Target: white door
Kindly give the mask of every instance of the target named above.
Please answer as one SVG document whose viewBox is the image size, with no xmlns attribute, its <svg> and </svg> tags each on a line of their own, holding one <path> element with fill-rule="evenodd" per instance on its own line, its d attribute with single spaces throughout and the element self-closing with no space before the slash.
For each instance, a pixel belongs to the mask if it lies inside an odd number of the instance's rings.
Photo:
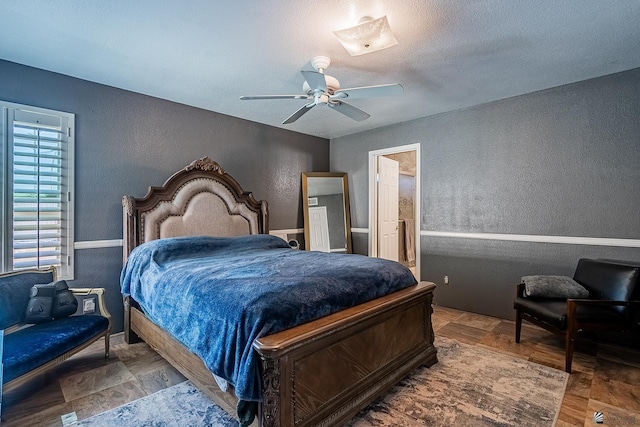
<svg viewBox="0 0 640 427">
<path fill-rule="evenodd" d="M 309 246 L 311 251 L 315 251 L 330 252 L 330 247 L 327 211 L 325 206 L 319 207 L 309 207 L 309 213 L 310 239 Z"/>
<path fill-rule="evenodd" d="M 399 192 L 398 188 L 399 178 L 399 162 L 382 156 L 378 156 L 378 225 L 378 257 L 398 261 L 398 225 L 399 203 Z"/>
</svg>

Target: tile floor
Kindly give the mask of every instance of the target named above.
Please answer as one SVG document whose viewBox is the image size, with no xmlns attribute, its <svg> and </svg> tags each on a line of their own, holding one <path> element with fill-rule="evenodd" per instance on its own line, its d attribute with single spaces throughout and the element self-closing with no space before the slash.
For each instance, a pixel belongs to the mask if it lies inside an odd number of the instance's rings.
<svg viewBox="0 0 640 427">
<path fill-rule="evenodd" d="M 80 420 L 184 381 L 184 377 L 144 343 L 129 346 L 123 342 L 122 333 L 112 337 L 111 358 L 105 361 L 102 342 L 98 342 L 67 361 L 55 371 L 10 394 L 5 394 L 2 418 L 2 427 L 26 426 L 33 427 L 62 426 L 61 416 L 74 411 Z M 607 344 L 584 341 L 579 343 L 572 374 L 569 380 L 558 421 L 557 427 L 578 426 L 596 426 L 592 419 L 594 411 L 604 412 L 606 426 L 640 426 L 640 351 Z M 434 330 L 436 334 L 559 369 L 564 367 L 563 339 L 525 322 L 523 326 L 521 344 L 514 343 L 514 322 L 436 306 L 433 317 Z"/>
</svg>

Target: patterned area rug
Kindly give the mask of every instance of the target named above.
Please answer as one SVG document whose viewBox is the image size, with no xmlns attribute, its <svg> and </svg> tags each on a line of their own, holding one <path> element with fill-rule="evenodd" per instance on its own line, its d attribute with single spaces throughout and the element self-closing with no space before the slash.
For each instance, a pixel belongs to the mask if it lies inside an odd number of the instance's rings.
<svg viewBox="0 0 640 427">
<path fill-rule="evenodd" d="M 565 372 L 444 338 L 436 338 L 439 362 L 431 368 L 420 368 L 381 398 L 359 413 L 349 426 L 354 427 L 385 426 L 513 426 L 528 427 L 553 426 L 558 415 L 568 377 Z M 82 421 L 77 424 L 84 427 L 121 426 L 199 426 L 222 427 L 237 426 L 237 422 L 211 401 L 189 382 L 184 382 L 146 397 Z"/>
<path fill-rule="evenodd" d="M 559 412 L 569 375 L 566 372 L 444 338 L 437 338 L 435 343 L 438 350 L 438 363 L 430 368 L 420 368 L 385 395 L 361 412 L 349 425 L 353 427 L 378 426 L 476 426 L 554 426 Z"/>
<path fill-rule="evenodd" d="M 229 415 L 221 408 L 214 403 L 190 382 L 186 381 L 119 407 L 78 422 L 73 426 L 94 427 L 110 427 L 119 426 L 126 427 L 183 427 L 188 426 L 193 427 L 197 426 L 220 427 L 238 427 L 238 422 Z"/>
</svg>

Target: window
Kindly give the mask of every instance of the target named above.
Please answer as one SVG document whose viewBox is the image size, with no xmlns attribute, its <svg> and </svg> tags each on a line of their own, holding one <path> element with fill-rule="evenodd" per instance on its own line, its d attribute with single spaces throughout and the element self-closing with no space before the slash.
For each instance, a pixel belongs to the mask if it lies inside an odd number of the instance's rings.
<svg viewBox="0 0 640 427">
<path fill-rule="evenodd" d="M 55 266 L 61 279 L 73 279 L 73 245 L 74 241 L 73 222 L 73 180 L 74 114 L 66 113 L 4 102 L 0 101 L 2 109 L 2 144 L 0 148 L 2 160 L 2 211 L 2 271 Z"/>
</svg>

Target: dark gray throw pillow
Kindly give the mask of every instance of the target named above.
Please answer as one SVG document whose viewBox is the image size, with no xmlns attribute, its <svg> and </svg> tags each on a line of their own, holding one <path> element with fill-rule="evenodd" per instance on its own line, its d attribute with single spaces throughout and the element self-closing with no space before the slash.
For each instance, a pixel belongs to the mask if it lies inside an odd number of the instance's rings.
<svg viewBox="0 0 640 427">
<path fill-rule="evenodd" d="M 31 287 L 30 294 L 30 298 L 27 307 L 25 319 L 25 323 L 40 323 L 52 320 L 51 309 L 52 311 L 53 299 L 56 292 L 56 288 L 54 282 L 49 284 L 38 284 Z"/>
<path fill-rule="evenodd" d="M 66 281 L 61 280 L 54 283 L 56 291 L 53 301 L 51 313 L 52 317 L 56 319 L 67 317 L 75 313 L 78 307 L 78 302 L 72 292 L 68 287 Z"/>
<path fill-rule="evenodd" d="M 572 298 L 588 298 L 590 292 L 577 282 L 571 278 L 566 276 L 540 275 L 534 276 L 522 276 L 521 281 L 525 286 L 525 297 L 532 297 L 565 299 Z"/>
<path fill-rule="evenodd" d="M 77 311 L 78 303 L 75 297 L 68 287 L 66 281 L 61 280 L 47 284 L 39 284 L 35 285 L 31 288 L 30 299 L 27 306 L 25 319 L 25 323 L 40 323 L 70 316 Z"/>
</svg>

